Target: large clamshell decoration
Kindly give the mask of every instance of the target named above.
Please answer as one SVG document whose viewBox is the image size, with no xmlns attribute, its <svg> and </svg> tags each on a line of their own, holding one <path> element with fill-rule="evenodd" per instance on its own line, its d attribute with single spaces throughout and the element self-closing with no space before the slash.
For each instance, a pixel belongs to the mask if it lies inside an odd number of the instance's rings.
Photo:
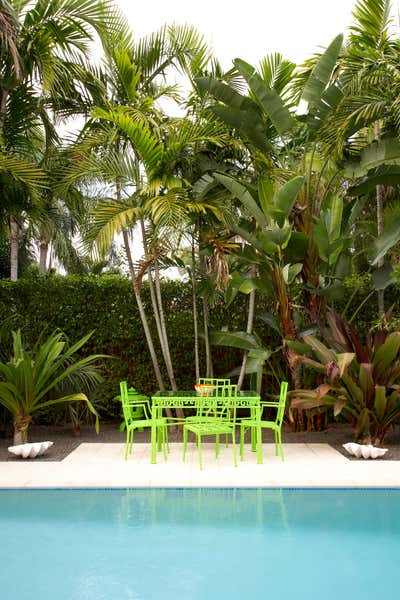
<svg viewBox="0 0 400 600">
<path fill-rule="evenodd" d="M 362 445 L 355 443 L 348 442 L 350 443 L 343 444 L 343 446 L 348 453 L 358 458 L 370 459 L 374 459 L 382 457 L 388 450 L 388 449 L 377 448 L 372 445 Z"/>
<path fill-rule="evenodd" d="M 49 441 L 43 441 L 45 442 L 29 443 L 23 444 L 15 446 L 8 447 L 8 451 L 13 454 L 20 457 L 25 458 L 34 458 L 45 453 L 55 442 Z"/>
</svg>

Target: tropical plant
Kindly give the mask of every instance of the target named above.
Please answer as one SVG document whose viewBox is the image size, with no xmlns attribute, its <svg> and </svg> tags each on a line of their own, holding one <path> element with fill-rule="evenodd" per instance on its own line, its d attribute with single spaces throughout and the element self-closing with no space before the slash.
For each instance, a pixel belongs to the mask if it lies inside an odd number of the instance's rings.
<svg viewBox="0 0 400 600">
<path fill-rule="evenodd" d="M 305 409 L 329 406 L 333 407 L 334 416 L 342 415 L 353 425 L 356 442 L 381 445 L 390 427 L 400 421 L 400 331 L 389 332 L 389 324 L 392 308 L 387 312 L 383 321 L 377 329 L 369 331 L 364 342 L 359 339 L 351 326 L 347 323 L 334 311 L 330 309 L 327 314 L 329 327 L 321 329 L 325 344 L 314 335 L 305 335 L 303 344 L 291 345 L 298 353 L 298 359 L 304 364 L 316 369 L 322 380 L 315 390 L 296 390 L 292 392 L 292 407 Z"/>
<path fill-rule="evenodd" d="M 293 178 L 278 190 L 267 177 L 259 177 L 257 187 L 242 183 L 229 175 L 214 173 L 217 182 L 225 187 L 233 196 L 239 200 L 246 216 L 238 226 L 231 225 L 232 234 L 243 241 L 238 252 L 241 259 L 254 267 L 255 277 L 246 281 L 248 291 L 254 288 L 264 293 L 272 292 L 275 297 L 284 347 L 284 354 L 291 372 L 294 384 L 299 383 L 295 357 L 286 343 L 287 339 L 295 340 L 297 336 L 297 329 L 293 314 L 293 307 L 289 289 L 301 270 L 307 244 L 304 234 L 294 232 L 288 218 L 304 180 L 301 176 Z"/>
<path fill-rule="evenodd" d="M 338 62 L 337 88 L 339 92 L 338 101 L 320 131 L 319 136 L 325 147 L 325 151 L 341 164 L 348 182 L 348 196 L 353 202 L 356 197 L 358 202 L 369 200 L 367 205 L 368 224 L 367 235 L 363 236 L 366 251 L 369 255 L 370 263 L 376 270 L 379 312 L 384 315 L 384 290 L 382 279 L 388 280 L 388 264 L 384 265 L 384 257 L 388 250 L 399 241 L 399 217 L 384 228 L 384 212 L 387 187 L 400 184 L 399 169 L 400 147 L 398 139 L 399 129 L 399 40 L 393 33 L 391 14 L 391 0 L 357 0 L 353 12 L 354 23 L 350 26 L 348 40 Z M 368 204 L 374 207 L 375 214 L 368 210 Z M 363 228 L 359 228 L 361 240 Z"/>
<path fill-rule="evenodd" d="M 236 81 L 230 84 L 208 77 L 198 78 L 197 83 L 200 89 L 212 95 L 218 103 L 211 107 L 212 111 L 230 127 L 246 146 L 255 178 L 267 176 L 278 187 L 297 174 L 305 180 L 288 217 L 295 231 L 302 234 L 307 241 L 307 248 L 303 258 L 300 278 L 303 283 L 304 312 L 309 322 L 314 323 L 323 315 L 325 298 L 342 273 L 345 262 L 346 237 L 342 221 L 342 212 L 350 212 L 343 205 L 342 194 L 337 188 L 337 179 L 340 173 L 329 154 L 325 155 L 317 135 L 342 95 L 335 82 L 335 66 L 342 46 L 343 36 L 338 35 L 323 53 L 309 62 L 302 71 L 294 71 L 295 65 L 283 59 L 280 54 L 268 55 L 256 69 L 239 58 L 234 61 L 238 77 L 242 77 L 242 88 L 247 85 L 248 95 L 243 95 Z M 295 110 L 301 100 L 308 105 L 306 114 L 296 114 Z"/>
<path fill-rule="evenodd" d="M 57 140 L 55 121 L 64 120 L 71 116 L 88 113 L 88 104 L 103 86 L 96 78 L 85 61 L 89 54 L 90 44 L 95 34 L 105 36 L 106 27 L 115 34 L 119 27 L 119 17 L 110 0 L 101 1 L 73 0 L 37 0 L 33 2 L 12 0 L 2 4 L 0 11 L 0 73 L 0 180 L 3 198 L 0 214 L 1 226 L 9 228 L 10 250 L 10 272 L 12 281 L 18 278 L 18 247 L 23 232 L 29 222 L 40 223 L 48 210 L 48 202 L 43 202 L 44 189 L 49 187 L 41 163 L 48 150 L 50 155 L 54 149 L 51 144 Z"/>
<path fill-rule="evenodd" d="M 149 283 L 154 316 L 162 353 L 172 389 L 177 389 L 169 345 L 160 285 L 160 266 L 163 256 L 163 244 L 161 228 L 168 227 L 174 230 L 190 211 L 200 210 L 195 203 L 188 207 L 188 186 L 180 174 L 180 163 L 206 140 L 221 142 L 221 128 L 214 123 L 198 123 L 185 119 L 167 119 L 155 102 L 163 96 L 175 95 L 175 90 L 166 84 L 164 79 L 168 71 L 177 64 L 189 77 L 195 64 L 199 65 L 207 58 L 206 46 L 194 28 L 170 26 L 162 29 L 135 44 L 130 39 L 124 44 L 117 42 L 106 47 L 107 67 L 107 82 L 110 94 L 93 112 L 94 120 L 83 134 L 75 151 L 84 159 L 74 165 L 67 177 L 69 181 L 76 179 L 101 179 L 114 189 L 114 198 L 98 202 L 91 215 L 90 227 L 86 238 L 88 246 L 95 247 L 101 252 L 108 248 L 115 235 L 121 233 L 137 302 L 159 387 L 164 388 L 163 378 L 140 294 L 142 278 L 147 275 Z M 143 260 L 137 265 L 131 260 L 130 233 L 136 225 L 141 228 L 144 250 Z"/>
<path fill-rule="evenodd" d="M 13 332 L 13 354 L 9 361 L 0 362 L 0 404 L 13 414 L 14 434 L 14 445 L 27 442 L 29 424 L 32 420 L 32 414 L 40 410 L 60 403 L 81 401 L 86 403 L 88 408 L 95 417 L 96 421 L 96 431 L 98 431 L 98 415 L 91 402 L 84 393 L 76 392 L 64 394 L 63 388 L 67 383 L 70 390 L 89 385 L 93 386 L 101 381 L 100 368 L 95 364 L 97 360 L 106 356 L 98 354 L 80 358 L 76 357 L 77 352 L 82 348 L 92 334 L 88 334 L 73 344 L 69 343 L 62 332 L 54 332 L 43 341 L 40 338 L 31 350 L 24 349 L 20 330 Z"/>
</svg>

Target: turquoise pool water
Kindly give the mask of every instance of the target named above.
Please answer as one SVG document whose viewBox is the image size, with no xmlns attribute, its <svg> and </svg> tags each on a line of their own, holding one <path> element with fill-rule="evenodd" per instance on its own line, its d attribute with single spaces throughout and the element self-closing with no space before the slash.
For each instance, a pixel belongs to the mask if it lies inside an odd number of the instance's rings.
<svg viewBox="0 0 400 600">
<path fill-rule="evenodd" d="M 400 490 L 236 490 L 206 489 L 158 490 L 5 490 L 0 492 L 0 599 L 5 600 L 225 600 L 270 598 L 276 600 L 372 600 L 397 597 L 400 560 Z"/>
</svg>

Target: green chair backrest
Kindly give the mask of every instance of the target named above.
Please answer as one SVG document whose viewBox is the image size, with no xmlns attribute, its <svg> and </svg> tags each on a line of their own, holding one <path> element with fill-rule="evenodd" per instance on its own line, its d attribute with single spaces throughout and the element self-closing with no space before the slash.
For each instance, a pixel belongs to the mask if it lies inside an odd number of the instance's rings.
<svg viewBox="0 0 400 600">
<path fill-rule="evenodd" d="M 150 412 L 149 403 L 147 397 L 138 393 L 133 387 L 128 389 L 126 381 L 120 381 L 120 394 L 124 418 L 127 423 L 130 423 L 139 418 L 150 419 Z"/>
<path fill-rule="evenodd" d="M 208 378 L 199 378 L 198 381 L 199 384 L 212 384 L 217 386 L 221 386 L 230 385 L 231 383 L 230 379 L 226 379 Z"/>
<path fill-rule="evenodd" d="M 213 396 L 205 396 L 199 399 L 197 416 L 199 417 L 214 418 L 216 423 L 219 421 L 224 422 L 228 421 L 234 423 L 236 419 L 236 406 L 234 400 L 237 396 L 237 385 L 228 385 L 226 386 L 219 386 L 216 388 Z"/>
<path fill-rule="evenodd" d="M 277 411 L 275 419 L 275 423 L 280 427 L 282 424 L 285 412 L 286 400 L 287 398 L 288 384 L 286 381 L 282 381 L 280 388 L 280 394 L 279 401 L 262 402 L 262 407 L 270 407 L 277 408 Z"/>
</svg>

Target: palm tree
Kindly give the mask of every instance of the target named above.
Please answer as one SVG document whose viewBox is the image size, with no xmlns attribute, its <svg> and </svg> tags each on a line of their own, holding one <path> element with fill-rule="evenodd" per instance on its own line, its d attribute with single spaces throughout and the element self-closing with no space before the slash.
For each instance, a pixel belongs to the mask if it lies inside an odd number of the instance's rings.
<svg viewBox="0 0 400 600">
<path fill-rule="evenodd" d="M 212 124 L 199 125 L 183 119 L 168 121 L 155 103 L 161 96 L 176 95 L 176 90 L 164 82 L 169 69 L 177 63 L 181 69 L 190 73 L 193 64 L 199 64 L 206 59 L 207 53 L 202 39 L 192 27 L 167 27 L 134 45 L 127 32 L 122 44 L 109 39 L 105 46 L 107 61 L 105 69 L 108 95 L 92 114 L 94 118 L 83 133 L 74 151 L 80 162 L 74 163 L 67 177 L 67 181 L 91 177 L 107 181 L 115 190 L 114 199 L 99 203 L 93 213 L 90 237 L 103 252 L 109 246 L 116 232 L 122 233 L 136 300 L 139 308 L 159 387 L 165 388 L 140 295 L 140 280 L 147 269 L 155 320 L 165 362 L 172 389 L 176 387 L 163 311 L 159 277 L 157 234 L 151 246 L 147 237 L 145 221 L 149 220 L 158 227 L 176 224 L 186 212 L 184 204 L 187 195 L 184 183 L 174 173 L 177 163 L 185 149 L 207 139 L 219 140 L 220 131 Z M 136 222 L 140 224 L 144 240 L 145 260 L 137 270 L 132 260 L 129 242 L 129 231 Z"/>
<path fill-rule="evenodd" d="M 391 0 L 358 0 L 353 11 L 354 22 L 351 26 L 346 47 L 339 62 L 338 84 L 341 91 L 340 101 L 321 130 L 321 138 L 329 152 L 335 155 L 337 160 L 342 162 L 347 161 L 347 173 L 350 178 L 358 178 L 358 183 L 350 188 L 349 195 L 355 197 L 373 191 L 375 197 L 377 246 L 383 233 L 383 205 L 385 181 L 391 184 L 400 181 L 390 166 L 395 163 L 400 155 L 397 139 L 399 130 L 398 109 L 398 94 L 400 80 L 398 76 L 400 41 L 391 34 Z M 378 293 L 378 306 L 380 315 L 384 314 L 384 292 L 382 288 Z M 381 269 L 385 263 L 381 252 L 374 263 Z"/>
<path fill-rule="evenodd" d="M 1 46 L 0 59 L 0 150 L 3 196 L 7 196 L 3 216 L 9 221 L 11 254 L 11 279 L 17 279 L 17 257 L 18 243 L 22 230 L 32 213 L 32 207 L 39 208 L 38 196 L 33 193 L 32 186 L 20 179 L 20 170 L 30 170 L 31 177 L 38 177 L 40 163 L 44 152 L 45 138 L 55 135 L 47 109 L 50 103 L 54 111 L 67 108 L 62 100 L 67 97 L 70 104 L 72 87 L 71 74 L 76 82 L 82 73 L 82 60 L 88 55 L 89 45 L 95 32 L 101 36 L 105 35 L 106 25 L 118 27 L 118 18 L 114 18 L 114 10 L 110 1 L 102 2 L 87 2 L 83 0 L 38 0 L 33 4 L 27 1 L 14 0 L 4 3 L 0 15 Z M 15 203 L 9 199 L 18 195 L 22 198 L 21 202 Z M 75 85 L 75 98 L 79 96 Z M 11 170 L 15 164 L 17 171 Z M 16 195 L 16 186 L 20 188 Z"/>
</svg>

